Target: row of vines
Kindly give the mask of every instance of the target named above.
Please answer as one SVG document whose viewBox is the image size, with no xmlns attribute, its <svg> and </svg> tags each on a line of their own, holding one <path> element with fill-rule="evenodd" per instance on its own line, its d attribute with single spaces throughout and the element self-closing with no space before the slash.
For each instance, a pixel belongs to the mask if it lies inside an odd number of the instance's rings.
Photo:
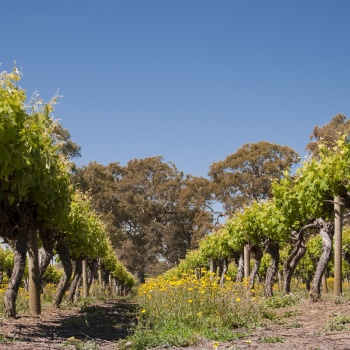
<svg viewBox="0 0 350 350">
<path fill-rule="evenodd" d="M 177 267 L 165 273 L 164 278 L 172 278 L 197 269 L 204 268 L 210 269 L 213 278 L 217 278 L 218 283 L 224 284 L 226 276 L 233 276 L 239 283 L 244 277 L 252 290 L 257 279 L 264 280 L 264 291 L 266 296 L 272 296 L 274 283 L 278 277 L 280 289 L 286 294 L 290 294 L 292 275 L 302 280 L 309 290 L 311 300 L 315 301 L 320 299 L 322 282 L 326 275 L 334 277 L 334 292 L 336 296 L 342 293 L 342 280 L 349 275 L 350 231 L 347 227 L 347 210 L 349 206 L 350 176 L 350 144 L 345 136 L 341 136 L 333 146 L 319 144 L 320 151 L 317 157 L 309 157 L 293 175 L 287 172 L 278 180 L 271 180 L 273 196 L 270 200 L 255 201 L 239 210 L 214 233 L 201 240 L 198 250 L 189 252 Z"/>
<path fill-rule="evenodd" d="M 65 294 L 68 294 L 68 300 L 72 299 L 82 279 L 84 283 L 84 296 L 88 295 L 89 279 L 98 269 L 100 279 L 105 275 L 111 286 L 116 284 L 123 289 L 129 289 L 134 283 L 133 277 L 118 260 L 114 253 L 113 248 L 107 236 L 106 228 L 100 218 L 93 209 L 91 199 L 77 190 L 73 184 L 71 177 L 71 163 L 63 151 L 63 143 L 57 134 L 57 123 L 51 118 L 56 99 L 44 104 L 37 95 L 28 102 L 25 90 L 19 87 L 21 73 L 15 68 L 12 73 L 2 72 L 0 78 L 0 237 L 11 249 L 5 252 L 2 248 L 0 259 L 1 279 L 7 272 L 8 282 L 5 294 L 5 312 L 7 317 L 16 317 L 16 300 L 25 272 L 27 259 L 29 303 L 32 313 L 37 314 L 41 313 L 40 293 L 44 275 L 54 256 L 58 256 L 59 260 L 63 267 L 63 273 L 57 287 L 53 303 L 55 307 L 59 307 Z"/>
</svg>

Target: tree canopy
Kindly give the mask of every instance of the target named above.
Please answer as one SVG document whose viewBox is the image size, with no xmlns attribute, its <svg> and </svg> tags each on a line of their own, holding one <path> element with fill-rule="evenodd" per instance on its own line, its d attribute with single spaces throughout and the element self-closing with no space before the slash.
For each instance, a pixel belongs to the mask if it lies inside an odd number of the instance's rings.
<svg viewBox="0 0 350 350">
<path fill-rule="evenodd" d="M 210 168 L 209 175 L 215 185 L 216 200 L 222 202 L 227 213 L 232 213 L 253 201 L 259 201 L 264 199 L 271 198 L 271 184 L 273 179 L 281 178 L 284 172 L 288 170 L 291 166 L 299 161 L 299 156 L 295 151 L 288 147 L 270 143 L 265 141 L 257 142 L 244 145 L 234 153 L 228 156 L 225 160 L 213 163 Z"/>
</svg>

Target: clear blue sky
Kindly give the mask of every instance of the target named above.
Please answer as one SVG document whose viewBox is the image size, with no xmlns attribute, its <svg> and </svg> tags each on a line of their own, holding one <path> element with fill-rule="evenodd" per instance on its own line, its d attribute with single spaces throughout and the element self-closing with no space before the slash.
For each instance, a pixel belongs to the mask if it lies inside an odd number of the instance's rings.
<svg viewBox="0 0 350 350">
<path fill-rule="evenodd" d="M 29 95 L 37 89 L 46 101 L 59 89 L 63 97 L 54 114 L 70 132 L 73 140 L 82 146 L 82 158 L 76 162 L 82 165 L 94 160 L 103 164 L 118 161 L 124 164 L 130 159 L 161 155 L 184 172 L 205 177 L 211 164 L 224 158 L 246 143 L 264 140 L 290 146 L 303 155 L 305 146 L 314 126 L 328 123 L 335 114 L 340 113 L 350 116 L 350 1 L 300 0 L 289 1 L 235 0 L 208 1 L 204 0 L 106 0 L 96 1 L 76 0 L 46 1 L 10 0 L 1 3 L 0 70 L 11 70 L 14 59 L 23 70 L 22 87 L 26 89 Z"/>
</svg>

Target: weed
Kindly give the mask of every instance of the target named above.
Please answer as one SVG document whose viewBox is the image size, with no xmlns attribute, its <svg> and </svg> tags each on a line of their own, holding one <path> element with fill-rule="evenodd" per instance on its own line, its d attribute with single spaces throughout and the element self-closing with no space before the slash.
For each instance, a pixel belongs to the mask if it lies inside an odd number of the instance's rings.
<svg viewBox="0 0 350 350">
<path fill-rule="evenodd" d="M 292 306 L 300 302 L 300 297 L 297 295 L 291 293 L 286 295 L 280 296 L 276 296 L 266 299 L 264 303 L 265 307 L 274 308 L 281 308 L 289 306 Z"/>
<path fill-rule="evenodd" d="M 343 294 L 339 295 L 334 298 L 334 303 L 336 304 L 340 304 L 349 303 L 350 299 L 349 300 L 349 295 Z"/>
<path fill-rule="evenodd" d="M 295 311 L 287 311 L 282 314 L 281 317 L 285 318 L 289 318 L 301 315 L 302 314 L 301 311 L 293 310 Z"/>
<path fill-rule="evenodd" d="M 65 348 L 73 349 L 80 350 L 98 350 L 97 343 L 96 345 L 95 341 L 86 341 L 80 340 L 76 338 L 74 336 L 67 339 L 67 340 L 60 345 L 60 347 Z"/>
<path fill-rule="evenodd" d="M 281 337 L 276 336 L 274 337 L 266 336 L 263 336 L 259 337 L 258 341 L 261 343 L 270 343 L 268 344 L 276 343 L 280 343 L 284 342 L 284 339 Z"/>
<path fill-rule="evenodd" d="M 299 328 L 303 327 L 303 324 L 302 323 L 294 322 L 292 323 L 287 325 L 286 327 L 289 328 Z"/>
<path fill-rule="evenodd" d="M 265 319 L 272 320 L 277 318 L 277 317 L 276 313 L 273 312 L 268 310 L 263 310 L 262 313 L 262 317 Z"/>
<path fill-rule="evenodd" d="M 312 335 L 316 337 L 323 336 L 324 335 L 324 331 L 320 330 L 316 330 L 312 332 Z"/>
<path fill-rule="evenodd" d="M 350 316 L 346 315 L 342 316 L 339 316 L 332 319 L 328 321 L 326 327 L 325 325 L 325 330 L 334 331 L 340 331 L 349 329 L 348 324 L 349 322 L 350 324 Z"/>
</svg>

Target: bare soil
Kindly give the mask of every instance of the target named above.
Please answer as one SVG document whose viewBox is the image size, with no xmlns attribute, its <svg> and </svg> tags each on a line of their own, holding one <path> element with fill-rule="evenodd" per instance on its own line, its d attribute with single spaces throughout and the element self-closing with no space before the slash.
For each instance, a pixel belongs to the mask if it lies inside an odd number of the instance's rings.
<svg viewBox="0 0 350 350">
<path fill-rule="evenodd" d="M 122 300 L 110 300 L 103 303 L 82 309 L 74 307 L 61 310 L 44 310 L 40 317 L 33 317 L 29 315 L 22 315 L 14 320 L 0 320 L 0 349 L 87 349 L 118 350 L 118 340 L 126 338 L 131 325 L 135 320 L 135 304 L 128 300 Z M 245 336 L 234 341 L 216 344 L 212 341 L 202 340 L 197 344 L 186 348 L 190 350 L 207 350 L 215 348 L 222 349 L 259 349 L 264 350 L 268 349 L 339 350 L 350 349 L 350 323 L 342 322 L 340 318 L 347 316 L 350 321 L 350 304 L 346 303 L 337 305 L 332 302 L 323 301 L 318 303 L 304 302 L 291 307 L 274 310 L 277 317 L 266 321 L 265 325 L 252 331 L 242 329 L 237 331 L 245 332 Z M 185 349 L 177 347 L 157 347 L 157 349 Z"/>
<path fill-rule="evenodd" d="M 111 350 L 117 349 L 117 341 L 127 337 L 131 325 L 135 320 L 135 311 L 136 305 L 130 301 L 125 299 L 119 299 L 117 300 L 109 300 L 99 304 L 83 308 L 71 307 L 56 310 L 54 309 L 44 310 L 41 316 L 34 317 L 29 315 L 21 315 L 16 319 L 3 319 L 0 324 L 0 334 L 4 339 L 0 339 L 0 349 L 34 349 L 38 350 L 47 349 L 82 349 L 86 350 L 95 349 Z"/>
</svg>

